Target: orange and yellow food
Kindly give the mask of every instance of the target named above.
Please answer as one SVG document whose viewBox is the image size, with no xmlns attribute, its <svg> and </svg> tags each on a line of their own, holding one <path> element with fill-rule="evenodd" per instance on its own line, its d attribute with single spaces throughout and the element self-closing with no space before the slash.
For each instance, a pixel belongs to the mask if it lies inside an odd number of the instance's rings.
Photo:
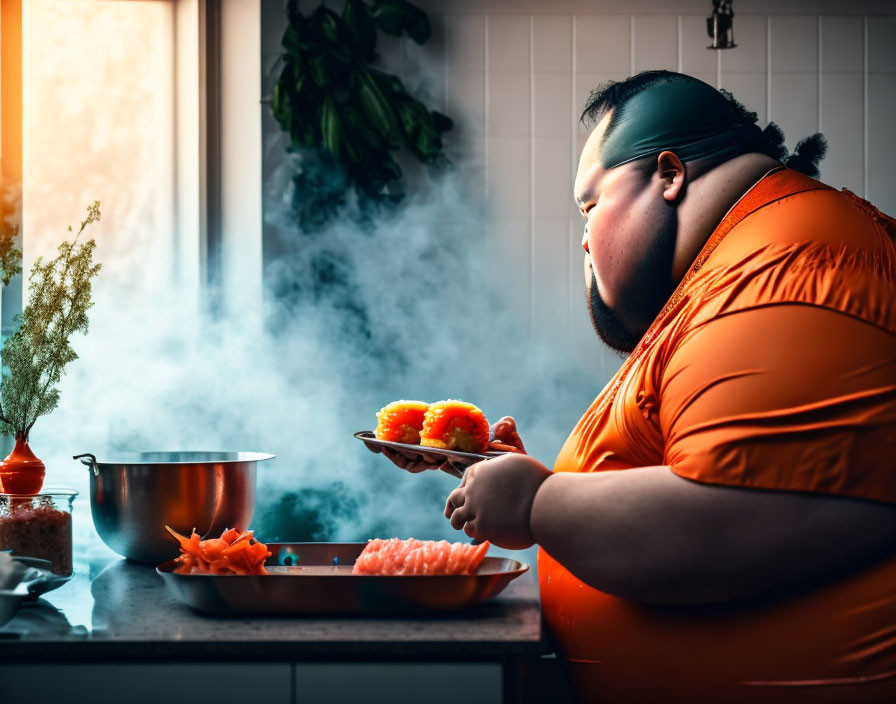
<svg viewBox="0 0 896 704">
<path fill-rule="evenodd" d="M 473 404 L 455 400 L 444 400 L 430 405 L 425 415 L 421 434 L 420 445 L 443 449 L 448 449 L 474 453 L 484 452 L 488 449 L 490 437 L 489 423 L 482 411 Z"/>
<path fill-rule="evenodd" d="M 181 555 L 175 560 L 179 565 L 173 572 L 180 574 L 249 575 L 267 575 L 264 565 L 265 561 L 271 554 L 266 545 L 254 539 L 254 531 L 240 532 L 230 528 L 223 532 L 220 538 L 201 540 L 195 529 L 188 539 L 166 525 L 166 529 L 180 542 Z"/>
<path fill-rule="evenodd" d="M 399 400 L 388 404 L 377 413 L 378 423 L 374 434 L 378 439 L 409 444 L 419 444 L 421 431 L 424 423 L 424 417 L 430 405 L 420 401 Z"/>
<path fill-rule="evenodd" d="M 482 562 L 490 545 L 487 540 L 479 545 L 442 541 L 425 541 L 413 539 L 403 540 L 394 537 L 393 539 L 370 539 L 353 566 L 352 574 L 381 575 L 440 575 L 473 574 Z"/>
</svg>

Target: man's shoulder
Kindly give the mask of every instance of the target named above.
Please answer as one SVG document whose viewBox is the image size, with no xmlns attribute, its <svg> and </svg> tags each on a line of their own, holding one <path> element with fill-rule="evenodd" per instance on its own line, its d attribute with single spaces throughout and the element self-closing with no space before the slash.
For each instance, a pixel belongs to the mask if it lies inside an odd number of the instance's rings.
<svg viewBox="0 0 896 704">
<path fill-rule="evenodd" d="M 896 254 L 893 238 L 896 233 L 896 223 L 871 205 L 848 191 L 838 191 L 830 187 L 799 192 L 769 201 L 748 214 L 726 235 L 710 256 L 707 262 L 711 267 L 741 263 L 748 264 L 752 253 L 771 247 L 790 247 L 816 244 L 844 250 L 854 249 L 871 251 L 890 257 Z"/>
<path fill-rule="evenodd" d="M 770 201 L 743 218 L 714 249 L 690 284 L 693 324 L 701 324 L 717 316 L 772 304 L 800 303 L 821 306 L 854 316 L 896 333 L 896 222 L 853 194 L 828 188 L 800 192 Z"/>
</svg>

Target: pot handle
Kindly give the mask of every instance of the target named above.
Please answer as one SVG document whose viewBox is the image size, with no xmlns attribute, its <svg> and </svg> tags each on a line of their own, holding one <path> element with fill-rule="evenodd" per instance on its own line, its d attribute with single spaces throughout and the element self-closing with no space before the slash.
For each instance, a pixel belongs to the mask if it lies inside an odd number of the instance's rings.
<svg viewBox="0 0 896 704">
<path fill-rule="evenodd" d="M 95 476 L 99 476 L 98 467 L 96 457 L 92 454 L 88 453 L 84 453 L 84 454 L 73 456 L 73 459 L 77 460 L 81 460 L 82 463 L 90 467 L 94 475 Z M 90 458 L 86 461 L 82 458 Z"/>
</svg>

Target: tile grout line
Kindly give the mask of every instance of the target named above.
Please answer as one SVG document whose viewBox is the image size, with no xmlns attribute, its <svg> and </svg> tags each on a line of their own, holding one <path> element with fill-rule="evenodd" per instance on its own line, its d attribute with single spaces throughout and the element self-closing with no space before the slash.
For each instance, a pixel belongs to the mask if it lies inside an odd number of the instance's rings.
<svg viewBox="0 0 896 704">
<path fill-rule="evenodd" d="M 868 147 L 869 143 L 868 136 L 868 97 L 869 93 L 868 88 L 868 47 L 869 43 L 868 16 L 864 14 L 863 19 L 863 193 L 862 197 L 868 199 Z"/>
<path fill-rule="evenodd" d="M 767 44 L 766 51 L 766 120 L 769 124 L 772 120 L 772 102 L 771 98 L 772 92 L 772 86 L 771 75 L 772 67 L 771 30 L 772 20 L 771 15 L 766 15 L 766 40 Z"/>
<path fill-rule="evenodd" d="M 721 88 L 721 79 L 722 57 L 722 50 L 715 50 L 716 58 L 716 88 L 719 89 Z"/>
<path fill-rule="evenodd" d="M 823 20 L 821 13 L 817 14 L 817 91 L 818 95 L 817 110 L 817 131 L 822 132 L 822 110 L 823 98 L 822 94 L 823 88 L 823 82 L 822 78 L 823 68 L 823 48 L 822 44 L 823 26 L 822 28 Z"/>
<path fill-rule="evenodd" d="M 534 56 L 534 31 L 535 17 L 529 14 L 529 63 L 530 79 L 529 84 L 530 109 L 529 113 L 530 125 L 530 162 L 529 166 L 530 192 L 530 207 L 529 246 L 530 263 L 529 302 L 529 334 L 530 344 L 535 340 L 535 205 L 535 83 Z"/>
<path fill-rule="evenodd" d="M 485 189 L 486 199 L 490 198 L 489 149 L 490 140 L 489 137 L 491 129 L 490 120 L 489 77 L 490 68 L 489 55 L 489 15 L 485 14 L 483 27 L 484 65 L 483 63 L 484 78 L 484 142 L 483 146 L 484 150 L 484 169 Z"/>
<path fill-rule="evenodd" d="M 572 125 L 570 143 L 571 158 L 570 165 L 575 170 L 577 153 L 577 134 L 578 122 L 576 118 L 577 110 L 576 84 L 577 74 L 577 26 L 576 15 L 573 13 L 571 27 L 571 106 Z M 567 293 L 566 334 L 568 350 L 572 350 L 573 345 L 572 332 L 572 307 L 573 303 L 572 288 L 572 274 L 571 253 L 566 258 Z M 572 241 L 567 241 L 567 246 L 575 247 L 575 231 L 567 217 L 567 237 Z M 571 183 L 571 190 L 574 190 L 574 179 Z M 572 171 L 567 175 L 572 176 Z M 569 361 L 573 361 L 572 356 Z"/>
<path fill-rule="evenodd" d="M 677 23 L 677 72 L 682 73 L 683 71 L 682 48 L 682 15 L 678 14 L 676 17 Z"/>
</svg>

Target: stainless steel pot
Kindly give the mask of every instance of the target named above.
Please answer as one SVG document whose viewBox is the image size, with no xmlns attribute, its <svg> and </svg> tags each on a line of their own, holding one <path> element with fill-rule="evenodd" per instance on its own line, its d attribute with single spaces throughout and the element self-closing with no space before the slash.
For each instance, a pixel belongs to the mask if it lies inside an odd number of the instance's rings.
<svg viewBox="0 0 896 704">
<path fill-rule="evenodd" d="M 157 564 L 178 555 L 178 544 L 165 529 L 166 525 L 179 532 L 188 534 L 195 528 L 199 535 L 216 537 L 227 528 L 247 529 L 254 512 L 256 485 L 256 462 L 273 458 L 271 454 L 249 452 L 147 452 L 118 454 L 99 460 L 90 453 L 74 456 L 90 468 L 90 502 L 94 525 L 101 538 L 112 550 L 133 561 Z"/>
</svg>

